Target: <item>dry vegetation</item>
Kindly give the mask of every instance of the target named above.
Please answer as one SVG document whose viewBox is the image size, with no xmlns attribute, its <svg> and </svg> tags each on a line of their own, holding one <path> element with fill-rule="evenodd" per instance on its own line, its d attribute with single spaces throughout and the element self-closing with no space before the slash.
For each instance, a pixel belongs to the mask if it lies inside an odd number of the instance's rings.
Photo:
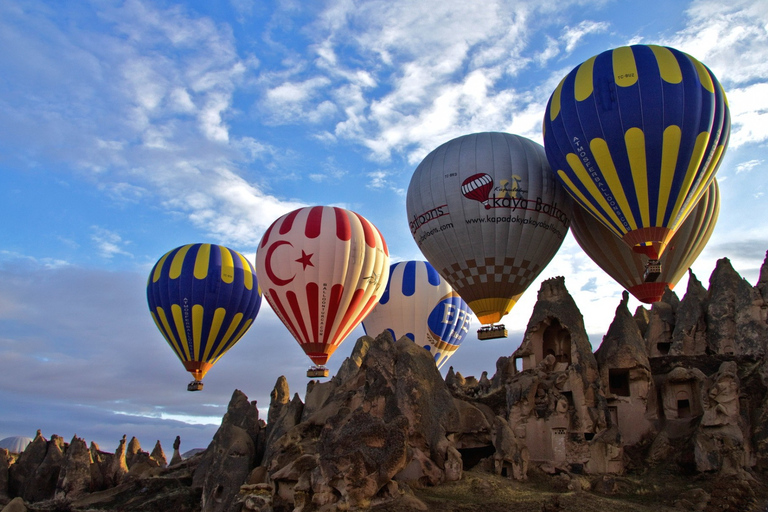
<svg viewBox="0 0 768 512">
<path fill-rule="evenodd" d="M 687 510 L 709 512 L 731 511 L 736 512 L 768 512 L 768 482 L 754 480 L 750 482 L 733 478 L 724 478 L 713 475 L 687 476 L 657 468 L 642 475 L 607 477 L 588 477 L 584 475 L 564 475 L 551 476 L 532 471 L 528 482 L 519 482 L 479 470 L 466 471 L 461 481 L 448 483 L 433 487 L 412 488 L 413 494 L 394 502 L 377 505 L 371 509 L 376 512 L 406 512 L 422 510 L 449 512 L 678 512 Z"/>
</svg>

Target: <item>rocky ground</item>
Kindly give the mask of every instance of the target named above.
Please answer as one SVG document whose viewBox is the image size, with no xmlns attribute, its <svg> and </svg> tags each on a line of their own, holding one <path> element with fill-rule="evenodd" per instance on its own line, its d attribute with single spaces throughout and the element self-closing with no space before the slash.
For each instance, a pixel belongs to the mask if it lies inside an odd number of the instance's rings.
<svg viewBox="0 0 768 512">
<path fill-rule="evenodd" d="M 686 476 L 660 468 L 638 475 L 588 477 L 563 474 L 552 476 L 532 471 L 528 481 L 520 482 L 477 469 L 465 472 L 461 480 L 434 487 L 411 488 L 401 499 L 372 506 L 371 512 L 443 511 L 448 512 L 671 512 L 690 511 L 717 512 L 721 511 L 762 512 L 768 511 L 768 481 L 762 477 L 748 482 L 707 475 Z"/>
</svg>

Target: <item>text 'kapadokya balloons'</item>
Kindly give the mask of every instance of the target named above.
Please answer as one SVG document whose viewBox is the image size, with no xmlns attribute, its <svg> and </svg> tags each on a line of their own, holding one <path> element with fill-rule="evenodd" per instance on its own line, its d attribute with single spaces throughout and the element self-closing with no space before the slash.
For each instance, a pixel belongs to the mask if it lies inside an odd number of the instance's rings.
<svg viewBox="0 0 768 512">
<path fill-rule="evenodd" d="M 378 229 L 361 215 L 341 208 L 320 206 L 296 209 L 279 218 L 268 228 L 259 245 L 256 257 L 256 267 L 266 299 L 308 356 L 317 365 L 322 366 L 347 336 L 374 307 L 385 289 L 389 259 L 387 246 Z M 326 369 L 323 374 L 307 373 L 311 376 L 327 375 Z"/>
<path fill-rule="evenodd" d="M 261 304 L 261 295 L 253 266 L 243 255 L 229 248 L 213 244 L 200 243 L 181 246 L 165 254 L 155 265 L 150 273 L 147 285 L 147 299 L 152 318 L 163 336 L 195 380 L 187 389 L 191 391 L 202 389 L 201 379 L 223 354 L 242 338 L 256 317 Z"/>
<path fill-rule="evenodd" d="M 655 260 L 659 258 L 676 230 L 690 213 L 711 183 L 726 148 L 730 130 L 730 117 L 724 90 L 709 69 L 693 57 L 672 48 L 649 45 L 635 45 L 609 50 L 589 59 L 572 70 L 555 89 L 547 105 L 543 126 L 546 153 L 552 168 L 575 200 L 634 250 Z"/>
<path fill-rule="evenodd" d="M 651 303 L 660 301 L 667 286 L 672 289 L 703 250 L 712 234 L 719 214 L 720 200 L 719 188 L 715 180 L 687 218 L 673 236 L 660 260 L 662 271 L 655 282 L 644 282 L 645 257 L 633 251 L 585 210 L 578 208 L 574 209 L 571 230 L 576 240 L 588 256 L 602 269 L 616 281 L 639 300 L 645 303 Z"/>
<path fill-rule="evenodd" d="M 468 333 L 471 317 L 469 307 L 429 263 L 424 261 L 406 261 L 396 263 L 390 266 L 387 286 L 379 302 L 362 323 L 367 335 L 376 336 L 385 330 L 389 330 L 396 341 L 404 335 L 430 352 L 434 359 L 438 369 L 454 354 Z"/>
<path fill-rule="evenodd" d="M 554 256 L 567 233 L 571 214 L 571 200 L 551 171 L 542 146 L 526 138 L 509 134 L 492 132 L 461 136 L 440 146 L 425 157 L 413 174 L 407 193 L 407 214 L 411 232 L 424 256 L 468 304 L 482 324 L 494 324 L 509 312 L 518 299 Z"/>
</svg>

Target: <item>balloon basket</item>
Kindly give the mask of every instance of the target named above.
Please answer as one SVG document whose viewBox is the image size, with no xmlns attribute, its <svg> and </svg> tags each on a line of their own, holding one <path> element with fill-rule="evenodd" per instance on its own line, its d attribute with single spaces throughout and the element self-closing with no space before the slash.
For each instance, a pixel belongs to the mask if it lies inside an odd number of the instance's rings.
<svg viewBox="0 0 768 512">
<path fill-rule="evenodd" d="M 191 392 L 195 391 L 199 391 L 203 389 L 203 382 L 198 380 L 197 380 L 190 382 L 187 387 L 187 390 Z"/>
<path fill-rule="evenodd" d="M 508 331 L 504 325 L 500 324 L 501 325 L 490 325 L 481 327 L 477 332 L 478 340 L 486 340 L 502 338 L 506 338 L 508 335 Z"/>
<path fill-rule="evenodd" d="M 313 366 L 307 370 L 307 377 L 312 378 L 320 378 L 329 376 L 329 369 L 324 366 Z"/>
<path fill-rule="evenodd" d="M 660 261 L 652 259 L 648 261 L 645 268 L 644 277 L 644 282 L 648 283 L 656 281 L 660 275 L 662 271 L 662 267 Z"/>
</svg>

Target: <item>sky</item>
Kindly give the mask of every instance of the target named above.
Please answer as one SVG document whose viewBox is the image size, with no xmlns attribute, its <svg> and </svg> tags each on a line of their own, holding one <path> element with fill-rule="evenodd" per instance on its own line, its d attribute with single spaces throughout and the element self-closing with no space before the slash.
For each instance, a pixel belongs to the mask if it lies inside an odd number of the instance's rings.
<svg viewBox="0 0 768 512">
<path fill-rule="evenodd" d="M 286 375 L 292 393 L 305 394 L 308 359 L 265 302 L 252 328 L 207 375 L 202 393 L 186 392 L 189 377 L 152 322 L 146 302 L 146 280 L 152 266 L 165 252 L 186 243 L 209 242 L 229 246 L 253 261 L 258 243 L 267 227 L 281 215 L 304 205 L 336 205 L 356 211 L 375 224 L 386 239 L 393 261 L 424 259 L 409 232 L 404 199 L 414 168 L 432 149 L 457 136 L 480 131 L 504 131 L 542 142 L 541 125 L 546 102 L 561 78 L 582 61 L 607 49 L 634 43 L 661 44 L 684 50 L 709 66 L 725 88 L 733 121 L 730 144 L 717 175 L 722 195 L 720 219 L 710 242 L 692 268 L 705 287 L 718 259 L 725 257 L 753 285 L 768 248 L 768 218 L 765 213 L 768 130 L 768 2 L 711 0 L 630 2 L 603 0 L 487 0 L 481 5 L 461 0 L 196 1 L 86 0 L 75 2 L 3 0 L 0 4 L 0 258 L 0 437 L 61 434 L 68 442 L 74 434 L 113 452 L 123 434 L 136 437 L 148 452 L 159 439 L 169 456 L 177 434 L 183 451 L 208 445 L 236 388 L 255 400 L 265 420 L 270 392 L 279 376 Z M 542 280 L 561 275 L 580 309 L 593 346 L 598 347 L 621 299 L 621 288 L 590 261 L 569 234 L 559 252 L 504 320 L 511 333 L 507 339 L 478 342 L 473 330 L 447 365 L 466 375 L 494 374 L 497 357 L 510 355 L 519 346 Z M 333 356 L 328 366 L 334 373 L 363 332 L 359 326 Z M 675 287 L 682 299 L 688 277 Z"/>
</svg>

